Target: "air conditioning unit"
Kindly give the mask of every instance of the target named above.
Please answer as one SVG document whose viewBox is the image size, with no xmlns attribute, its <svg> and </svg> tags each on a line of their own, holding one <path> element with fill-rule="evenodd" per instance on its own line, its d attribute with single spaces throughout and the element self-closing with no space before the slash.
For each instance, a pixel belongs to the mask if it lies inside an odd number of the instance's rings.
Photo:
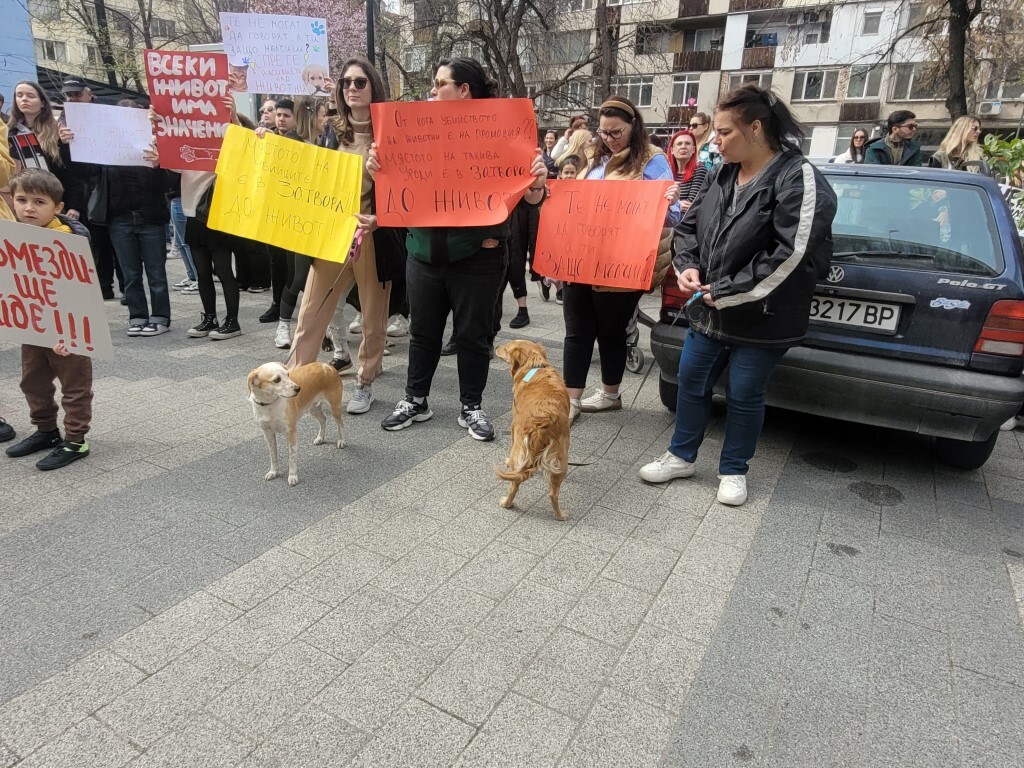
<svg viewBox="0 0 1024 768">
<path fill-rule="evenodd" d="M 997 116 L 1001 113 L 1002 101 L 985 101 L 980 103 L 979 108 L 979 115 L 984 116 Z"/>
</svg>

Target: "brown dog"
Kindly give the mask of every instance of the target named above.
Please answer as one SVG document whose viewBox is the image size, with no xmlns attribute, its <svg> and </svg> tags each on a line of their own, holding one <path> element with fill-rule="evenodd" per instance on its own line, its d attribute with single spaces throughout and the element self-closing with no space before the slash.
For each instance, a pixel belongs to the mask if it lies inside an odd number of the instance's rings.
<svg viewBox="0 0 1024 768">
<path fill-rule="evenodd" d="M 557 520 L 565 520 L 569 517 L 559 507 L 558 499 L 560 486 L 567 472 L 570 427 L 569 418 L 569 398 L 563 378 L 548 362 L 544 348 L 538 344 L 523 339 L 502 344 L 496 351 L 497 356 L 509 363 L 513 384 L 513 408 L 512 443 L 506 469 L 496 469 L 498 477 L 511 483 L 508 494 L 501 502 L 501 507 L 508 508 L 512 506 L 520 485 L 540 469 L 547 473 L 550 484 L 550 498 L 554 515 Z"/>
<path fill-rule="evenodd" d="M 326 440 L 326 419 L 321 404 L 328 404 L 338 428 L 337 448 L 345 447 L 342 415 L 343 383 L 336 370 L 326 363 L 314 362 L 297 368 L 289 373 L 281 363 L 266 363 L 253 370 L 248 377 L 249 399 L 257 424 L 263 432 L 269 449 L 271 466 L 264 479 L 271 480 L 279 476 L 276 434 L 286 432 L 289 445 L 289 462 L 288 483 L 291 487 L 298 483 L 297 468 L 297 442 L 296 423 L 307 410 L 319 421 L 319 430 L 313 444 L 323 444 Z"/>
</svg>

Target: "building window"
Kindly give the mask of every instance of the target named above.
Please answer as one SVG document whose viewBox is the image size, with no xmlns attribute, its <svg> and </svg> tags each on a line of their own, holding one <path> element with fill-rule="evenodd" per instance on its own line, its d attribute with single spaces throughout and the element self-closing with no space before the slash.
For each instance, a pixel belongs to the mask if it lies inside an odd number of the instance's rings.
<svg viewBox="0 0 1024 768">
<path fill-rule="evenodd" d="M 151 32 L 153 36 L 165 39 L 172 39 L 175 35 L 175 22 L 173 21 L 152 17 L 151 20 Z"/>
<path fill-rule="evenodd" d="M 734 90 L 744 84 L 749 83 L 753 83 L 764 89 L 770 89 L 772 82 L 772 72 L 749 72 L 747 73 L 740 73 L 729 76 L 728 89 L 730 91 Z"/>
<path fill-rule="evenodd" d="M 688 30 L 684 32 L 684 52 L 720 50 L 725 30 L 716 28 L 706 28 L 704 29 Z"/>
<path fill-rule="evenodd" d="M 816 70 L 812 71 L 797 72 L 794 77 L 792 96 L 792 101 L 807 101 L 834 100 L 838 78 L 838 70 Z"/>
<path fill-rule="evenodd" d="M 551 35 L 547 46 L 548 62 L 554 64 L 574 64 L 582 62 L 588 58 L 591 51 L 591 30 L 577 30 L 566 32 L 559 32 Z"/>
<path fill-rule="evenodd" d="M 913 2 L 908 5 L 906 12 L 906 22 L 904 28 L 907 37 L 927 37 L 942 34 L 944 25 L 938 20 L 934 20 L 937 12 L 929 3 L 921 2 Z"/>
<path fill-rule="evenodd" d="M 575 11 L 586 11 L 593 10 L 596 4 L 596 0 L 567 0 L 561 7 L 570 12 Z"/>
<path fill-rule="evenodd" d="M 29 0 L 28 5 L 29 14 L 33 18 L 43 21 L 58 21 L 61 17 L 61 8 L 58 0 Z"/>
<path fill-rule="evenodd" d="M 648 0 L 607 0 L 607 5 L 612 6 L 629 5 L 642 3 Z"/>
<path fill-rule="evenodd" d="M 62 42 L 40 39 L 35 39 L 34 44 L 36 57 L 41 60 L 59 63 L 67 63 L 67 57 L 66 44 Z"/>
<path fill-rule="evenodd" d="M 891 97 L 891 101 L 935 100 L 939 99 L 937 88 L 927 73 L 928 64 L 916 63 L 918 64 L 901 64 L 893 67 L 894 76 Z"/>
<path fill-rule="evenodd" d="M 481 61 L 483 58 L 483 50 L 479 43 L 467 40 L 461 40 L 452 44 L 451 54 L 453 58 L 472 58 Z"/>
<path fill-rule="evenodd" d="M 882 15 L 882 11 L 878 10 L 870 10 L 864 12 L 861 35 L 875 35 L 879 34 Z"/>
<path fill-rule="evenodd" d="M 407 72 L 412 73 L 417 73 L 423 71 L 426 65 L 426 48 L 421 46 L 407 48 L 404 53 L 404 67 Z"/>
<path fill-rule="evenodd" d="M 639 55 L 655 55 L 664 54 L 670 51 L 672 34 L 670 29 L 664 26 L 657 25 L 655 26 L 638 26 L 636 34 L 635 53 Z"/>
<path fill-rule="evenodd" d="M 697 102 L 699 89 L 699 81 L 700 77 L 699 73 L 688 73 L 674 76 L 671 106 L 695 106 Z"/>
<path fill-rule="evenodd" d="M 584 110 L 589 106 L 590 98 L 588 83 L 582 80 L 571 80 L 560 84 L 552 90 L 540 97 L 538 107 L 541 111 L 550 112 L 568 112 Z M 537 88 L 535 85 L 532 90 L 536 93 Z"/>
<path fill-rule="evenodd" d="M 100 52 L 100 50 L 97 46 L 86 44 L 85 49 L 86 60 L 89 65 L 96 67 L 100 67 L 104 66 Z"/>
<path fill-rule="evenodd" d="M 1008 63 L 1003 69 L 994 68 L 991 75 L 991 79 L 986 89 L 985 100 L 999 100 L 1003 101 L 1020 100 L 1024 97 L 1024 71 L 1018 63 Z"/>
<path fill-rule="evenodd" d="M 653 76 L 612 77 L 611 86 L 612 92 L 624 95 L 638 107 L 651 107 L 653 95 Z"/>
<path fill-rule="evenodd" d="M 857 66 L 851 68 L 847 94 L 847 99 L 877 99 L 880 93 L 880 87 L 882 75 L 882 65 L 877 65 L 873 67 Z"/>
</svg>

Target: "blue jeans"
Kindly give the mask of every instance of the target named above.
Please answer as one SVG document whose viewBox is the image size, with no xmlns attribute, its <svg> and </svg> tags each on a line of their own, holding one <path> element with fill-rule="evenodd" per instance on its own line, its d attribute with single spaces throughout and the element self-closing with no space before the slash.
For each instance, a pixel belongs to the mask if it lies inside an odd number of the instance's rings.
<svg viewBox="0 0 1024 768">
<path fill-rule="evenodd" d="M 177 197 L 171 200 L 170 207 L 171 224 L 173 235 L 173 243 L 177 248 L 182 257 L 185 266 L 188 279 L 192 281 L 197 281 L 197 275 L 190 248 L 185 242 L 186 215 L 183 210 L 181 198 Z"/>
<path fill-rule="evenodd" d="M 690 328 L 679 363 L 676 426 L 669 448 L 670 453 L 688 462 L 695 461 L 711 412 L 713 387 L 728 364 L 729 370 L 727 389 L 727 411 L 725 437 L 719 463 L 719 474 L 724 475 L 745 475 L 763 425 L 767 384 L 771 374 L 786 350 L 726 344 L 712 339 Z"/>
<path fill-rule="evenodd" d="M 124 295 L 127 301 L 131 324 L 159 323 L 165 325 L 170 325 L 170 307 L 169 292 L 166 274 L 166 251 L 163 225 L 146 224 L 140 211 L 114 217 L 109 226 L 110 234 L 116 255 L 125 277 Z M 143 271 L 149 287 L 152 309 L 150 313 L 143 281 Z"/>
</svg>

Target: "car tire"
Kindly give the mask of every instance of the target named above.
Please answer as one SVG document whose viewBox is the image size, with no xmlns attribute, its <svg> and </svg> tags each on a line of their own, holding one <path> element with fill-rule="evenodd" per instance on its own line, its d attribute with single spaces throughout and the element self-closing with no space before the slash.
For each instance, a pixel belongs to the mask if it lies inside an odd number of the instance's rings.
<svg viewBox="0 0 1024 768">
<path fill-rule="evenodd" d="M 660 398 L 664 406 L 670 411 L 675 412 L 677 403 L 678 391 L 678 383 L 674 381 L 667 381 L 659 376 L 659 390 Z"/>
<path fill-rule="evenodd" d="M 980 441 L 969 441 L 944 438 L 936 438 L 934 445 L 934 455 L 939 461 L 950 466 L 962 469 L 978 469 L 990 458 L 999 435 L 999 431 L 997 429 L 988 440 Z"/>
</svg>

